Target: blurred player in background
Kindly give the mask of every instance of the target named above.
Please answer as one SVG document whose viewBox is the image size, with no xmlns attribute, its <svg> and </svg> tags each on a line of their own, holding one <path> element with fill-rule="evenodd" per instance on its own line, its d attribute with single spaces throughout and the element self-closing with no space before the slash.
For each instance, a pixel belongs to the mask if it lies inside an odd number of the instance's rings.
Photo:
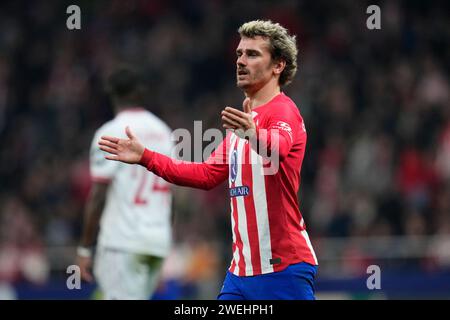
<svg viewBox="0 0 450 320">
<path fill-rule="evenodd" d="M 295 37 L 290 35 L 284 27 L 270 21 L 252 21 L 242 25 L 239 29 L 241 40 L 236 51 L 237 57 L 237 86 L 243 90 L 246 97 L 243 104 L 243 111 L 228 107 L 222 111 L 223 126 L 230 131 L 222 143 L 204 163 L 180 162 L 144 147 L 130 129 L 126 127 L 128 139 L 106 136 L 99 141 L 101 149 L 112 154 L 105 158 L 133 164 L 138 163 L 170 182 L 181 185 L 205 189 L 213 188 L 228 178 L 231 201 L 231 210 L 233 241 L 233 259 L 218 299 L 228 300 L 257 299 L 314 299 L 314 282 L 318 263 L 306 230 L 305 224 L 299 209 L 297 194 L 300 183 L 300 171 L 305 151 L 307 136 L 303 120 L 294 102 L 281 91 L 281 87 L 290 83 L 297 70 L 297 50 Z M 262 164 L 268 161 L 272 164 L 278 161 L 280 166 L 276 172 L 268 173 Z"/>
<path fill-rule="evenodd" d="M 156 288 L 163 259 L 168 255 L 172 241 L 171 218 L 171 191 L 167 182 L 143 168 L 105 160 L 103 152 L 98 149 L 97 142 L 102 135 L 122 135 L 124 126 L 131 123 L 135 134 L 147 145 L 163 154 L 169 154 L 172 146 L 170 129 L 165 123 L 143 107 L 142 81 L 137 73 L 127 68 L 121 68 L 109 77 L 107 85 L 114 106 L 116 117 L 97 130 L 92 141 L 90 153 L 90 169 L 93 184 L 85 211 L 82 237 L 77 252 L 77 263 L 80 267 L 82 278 L 87 281 L 94 280 L 90 270 L 92 262 L 92 253 L 91 249 L 95 242 L 96 233 L 100 222 L 96 254 L 94 262 L 94 275 L 105 299 L 149 299 Z"/>
</svg>

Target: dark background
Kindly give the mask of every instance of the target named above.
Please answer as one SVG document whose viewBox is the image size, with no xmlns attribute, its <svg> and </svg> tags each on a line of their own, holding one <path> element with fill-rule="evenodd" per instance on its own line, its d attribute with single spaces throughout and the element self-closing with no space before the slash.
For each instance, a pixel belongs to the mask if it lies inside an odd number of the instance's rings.
<svg viewBox="0 0 450 320">
<path fill-rule="evenodd" d="M 203 128 L 222 128 L 219 114 L 225 105 L 240 106 L 244 96 L 235 86 L 235 49 L 239 39 L 237 28 L 244 22 L 255 19 L 272 19 L 296 34 L 299 48 L 299 70 L 293 83 L 283 90 L 297 103 L 306 124 L 308 143 L 301 175 L 300 206 L 320 263 L 317 286 L 318 298 L 373 298 L 450 297 L 450 196 L 449 1 L 378 1 L 381 11 L 381 30 L 369 30 L 366 26 L 368 1 L 226 1 L 222 0 L 158 1 L 47 1 L 1 1 L 0 11 L 0 296 L 22 298 L 69 298 L 90 296 L 94 286 L 76 292 L 65 289 L 66 267 L 74 262 L 74 250 L 80 235 L 83 209 L 90 186 L 88 162 L 88 151 L 94 131 L 114 115 L 103 87 L 103 79 L 118 65 L 128 63 L 142 69 L 147 79 L 147 108 L 167 122 L 172 129 L 185 128 L 193 132 L 193 122 L 201 119 Z M 161 298 L 215 299 L 231 257 L 231 239 L 229 209 L 226 185 L 209 192 L 175 187 L 174 209 L 176 246 L 167 262 L 159 293 Z M 371 291 L 366 288 L 367 267 L 373 263 L 381 267 L 383 289 Z M 81 7 L 81 30 L 68 30 L 66 9 L 71 3 Z"/>
</svg>

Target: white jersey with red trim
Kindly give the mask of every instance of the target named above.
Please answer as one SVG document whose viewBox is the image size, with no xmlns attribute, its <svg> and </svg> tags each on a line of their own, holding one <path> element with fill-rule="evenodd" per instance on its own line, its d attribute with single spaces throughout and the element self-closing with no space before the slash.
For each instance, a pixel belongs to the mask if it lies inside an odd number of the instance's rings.
<svg viewBox="0 0 450 320">
<path fill-rule="evenodd" d="M 95 134 L 91 145 L 90 160 L 91 177 L 94 182 L 109 183 L 106 202 L 101 218 L 98 244 L 106 247 L 120 249 L 136 253 L 153 255 L 163 257 L 168 255 L 172 241 L 171 218 L 171 194 L 170 185 L 161 178 L 148 171 L 143 167 L 104 159 L 105 153 L 99 149 L 98 142 L 101 136 L 105 135 L 126 138 L 125 129 L 127 125 L 143 144 L 163 154 L 170 154 L 173 144 L 171 137 L 171 131 L 165 123 L 150 112 L 142 108 L 130 108 L 119 112 L 116 117 L 99 128 Z"/>
</svg>

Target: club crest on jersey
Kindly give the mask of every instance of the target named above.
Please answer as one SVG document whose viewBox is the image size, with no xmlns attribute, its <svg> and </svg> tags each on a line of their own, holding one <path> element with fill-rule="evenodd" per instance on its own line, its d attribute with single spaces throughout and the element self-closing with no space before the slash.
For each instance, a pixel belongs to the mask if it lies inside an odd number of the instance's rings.
<svg viewBox="0 0 450 320">
<path fill-rule="evenodd" d="M 231 157 L 230 172 L 231 183 L 235 182 L 237 175 L 238 170 L 237 159 L 237 149 L 233 150 Z"/>
<path fill-rule="evenodd" d="M 241 186 L 232 188 L 229 189 L 230 197 L 234 197 L 245 196 L 249 195 L 249 187 L 247 186 Z"/>
</svg>

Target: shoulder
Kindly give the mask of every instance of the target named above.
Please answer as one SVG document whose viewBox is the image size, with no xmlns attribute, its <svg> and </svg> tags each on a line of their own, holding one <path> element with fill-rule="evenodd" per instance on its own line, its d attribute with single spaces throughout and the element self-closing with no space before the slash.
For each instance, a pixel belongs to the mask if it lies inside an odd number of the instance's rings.
<svg viewBox="0 0 450 320">
<path fill-rule="evenodd" d="M 294 101 L 291 98 L 284 94 L 281 94 L 279 105 L 279 109 L 283 112 L 294 114 L 300 116 L 300 112 L 298 107 Z"/>
<path fill-rule="evenodd" d="M 137 112 L 131 112 L 122 114 L 118 119 L 121 123 L 122 127 L 124 123 L 131 124 L 136 127 L 140 128 L 140 131 L 164 133 L 167 132 L 172 132 L 166 122 L 161 119 L 150 111 L 146 109 L 142 109 L 141 111 Z"/>
<path fill-rule="evenodd" d="M 168 124 L 160 118 L 156 116 L 156 115 L 149 111 L 146 112 L 149 121 L 150 121 L 154 124 L 155 128 L 157 128 L 162 131 L 164 131 L 167 133 L 171 133 L 172 131 Z"/>
<path fill-rule="evenodd" d="M 115 118 L 106 122 L 101 126 L 97 129 L 97 132 L 101 132 L 105 131 L 110 130 L 117 126 L 117 120 Z"/>
<path fill-rule="evenodd" d="M 94 136 L 97 137 L 101 136 L 102 135 L 111 135 L 116 133 L 117 123 L 115 120 L 116 119 L 111 119 L 98 128 L 95 132 Z"/>
<path fill-rule="evenodd" d="M 279 96 L 270 103 L 270 107 L 268 108 L 266 114 L 268 118 L 279 118 L 287 120 L 301 120 L 300 112 L 297 106 L 292 99 L 287 96 L 282 92 Z"/>
<path fill-rule="evenodd" d="M 128 112 L 123 112 L 118 115 L 113 121 L 112 125 L 110 128 L 114 130 L 116 126 L 119 128 L 119 132 L 120 136 L 124 136 L 124 127 L 129 126 L 139 137 L 139 133 L 143 135 L 162 134 L 166 135 L 171 134 L 171 129 L 164 121 L 148 110 L 143 108 L 136 111 Z"/>
<path fill-rule="evenodd" d="M 172 131 L 165 121 L 164 121 L 151 112 L 147 110 L 141 113 L 132 121 L 128 123 L 137 137 L 141 140 L 141 142 L 150 148 L 161 153 L 168 154 L 166 149 L 173 147 L 172 135 Z"/>
</svg>

